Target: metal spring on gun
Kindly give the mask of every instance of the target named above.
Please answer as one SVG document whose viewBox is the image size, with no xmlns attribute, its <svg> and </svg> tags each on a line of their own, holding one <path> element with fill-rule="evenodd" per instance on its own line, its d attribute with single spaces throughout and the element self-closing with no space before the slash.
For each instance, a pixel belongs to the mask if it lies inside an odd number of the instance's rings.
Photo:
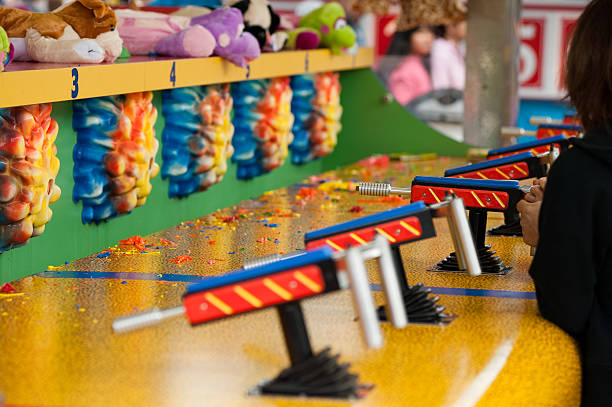
<svg viewBox="0 0 612 407">
<path fill-rule="evenodd" d="M 277 253 L 263 256 L 246 260 L 243 264 L 242 269 L 247 270 L 266 265 L 285 259 L 300 255 L 306 252 L 300 250 L 294 253 L 280 254 Z"/>
<path fill-rule="evenodd" d="M 389 196 L 391 192 L 391 185 L 389 184 L 382 183 L 364 182 L 360 182 L 357 187 L 357 189 L 361 195 L 378 196 Z"/>
</svg>

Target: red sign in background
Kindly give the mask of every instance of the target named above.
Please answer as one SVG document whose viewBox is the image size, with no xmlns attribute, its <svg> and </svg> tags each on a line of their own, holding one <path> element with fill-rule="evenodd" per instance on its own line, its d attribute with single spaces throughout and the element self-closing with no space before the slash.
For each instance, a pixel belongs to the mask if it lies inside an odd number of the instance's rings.
<svg viewBox="0 0 612 407">
<path fill-rule="evenodd" d="M 562 55 L 561 61 L 562 61 L 559 80 L 559 89 L 565 89 L 565 73 L 566 75 L 565 66 L 565 61 L 566 57 L 567 47 L 571 38 L 571 35 L 574 24 L 577 20 L 573 18 L 564 18 L 561 20 L 562 40 L 561 44 L 562 48 L 560 51 L 561 57 Z"/>
<path fill-rule="evenodd" d="M 519 78 L 519 82 L 522 87 L 538 87 L 542 86 L 542 66 L 544 47 L 544 36 L 545 18 L 524 18 L 521 20 L 520 35 L 521 45 L 519 53 L 520 57 Z"/>
</svg>

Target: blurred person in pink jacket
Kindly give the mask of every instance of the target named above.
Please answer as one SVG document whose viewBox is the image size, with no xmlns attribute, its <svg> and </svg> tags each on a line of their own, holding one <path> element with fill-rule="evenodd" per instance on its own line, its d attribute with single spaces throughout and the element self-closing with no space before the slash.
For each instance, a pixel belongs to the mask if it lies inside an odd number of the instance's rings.
<svg viewBox="0 0 612 407">
<path fill-rule="evenodd" d="M 391 72 L 388 82 L 389 89 L 395 98 L 400 104 L 405 105 L 414 99 L 431 91 L 432 87 L 429 71 L 429 63 L 428 59 L 434 39 L 434 34 L 429 26 L 420 26 L 410 30 L 401 32 L 396 32 L 394 37 L 400 35 L 403 39 L 405 46 L 405 56 L 397 67 Z"/>
<path fill-rule="evenodd" d="M 440 26 L 440 37 L 434 41 L 431 50 L 431 77 L 432 85 L 434 90 L 443 89 L 450 89 L 463 90 L 465 83 L 465 54 L 462 43 L 466 35 L 466 22 L 462 22 Z"/>
</svg>

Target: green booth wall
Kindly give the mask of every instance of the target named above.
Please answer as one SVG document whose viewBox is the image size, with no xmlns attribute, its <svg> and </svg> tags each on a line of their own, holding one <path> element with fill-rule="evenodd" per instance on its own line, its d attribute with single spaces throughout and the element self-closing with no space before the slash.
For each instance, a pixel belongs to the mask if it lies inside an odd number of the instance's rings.
<svg viewBox="0 0 612 407">
<path fill-rule="evenodd" d="M 72 202 L 73 176 L 73 148 L 76 142 L 76 134 L 72 129 L 72 102 L 62 102 L 53 104 L 52 117 L 57 120 L 60 130 L 56 143 L 61 166 L 56 182 L 62 190 L 61 199 L 50 206 L 54 214 L 43 235 L 31 239 L 28 244 L 0 254 L 0 283 L 8 282 L 46 270 L 49 265 L 56 266 L 102 250 L 129 236 L 149 234 L 235 204 L 242 200 L 261 195 L 265 191 L 281 188 L 306 178 L 356 161 L 372 154 L 402 152 L 417 154 L 431 152 L 451 156 L 464 156 L 468 148 L 466 144 L 456 142 L 437 132 L 411 115 L 395 102 L 387 103 L 383 101 L 387 92 L 369 68 L 342 72 L 340 77 L 342 86 L 341 102 L 344 110 L 342 121 L 343 128 L 338 137 L 338 145 L 333 153 L 323 158 L 302 166 L 292 165 L 288 159 L 283 166 L 267 174 L 248 181 L 236 180 L 236 166 L 231 163 L 223 181 L 204 192 L 196 193 L 184 199 L 169 199 L 168 194 L 168 182 L 159 175 L 152 180 L 153 189 L 145 204 L 130 214 L 111 219 L 108 223 L 84 225 L 81 221 L 81 205 Z M 160 113 L 155 126 L 157 137 L 160 141 L 165 119 L 161 113 L 161 92 L 154 92 L 154 104 Z M 156 160 L 162 161 L 159 152 Z"/>
</svg>

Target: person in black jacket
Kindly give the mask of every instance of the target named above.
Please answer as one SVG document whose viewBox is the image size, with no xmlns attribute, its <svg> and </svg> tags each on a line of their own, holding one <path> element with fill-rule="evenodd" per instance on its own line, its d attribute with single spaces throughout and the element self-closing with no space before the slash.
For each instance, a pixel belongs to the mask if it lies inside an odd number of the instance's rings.
<svg viewBox="0 0 612 407">
<path fill-rule="evenodd" d="M 586 7 L 576 24 L 569 49 L 566 64 L 568 94 L 579 115 L 585 129 L 585 137 L 575 143 L 575 147 L 564 152 L 555 162 L 548 175 L 542 200 L 521 201 L 517 207 L 525 219 L 522 226 L 528 226 L 528 218 L 534 214 L 540 204 L 537 243 L 537 250 L 529 272 L 534 281 L 539 308 L 542 316 L 555 323 L 578 341 L 581 353 L 582 369 L 582 406 L 612 406 L 612 0 L 593 0 Z"/>
</svg>

